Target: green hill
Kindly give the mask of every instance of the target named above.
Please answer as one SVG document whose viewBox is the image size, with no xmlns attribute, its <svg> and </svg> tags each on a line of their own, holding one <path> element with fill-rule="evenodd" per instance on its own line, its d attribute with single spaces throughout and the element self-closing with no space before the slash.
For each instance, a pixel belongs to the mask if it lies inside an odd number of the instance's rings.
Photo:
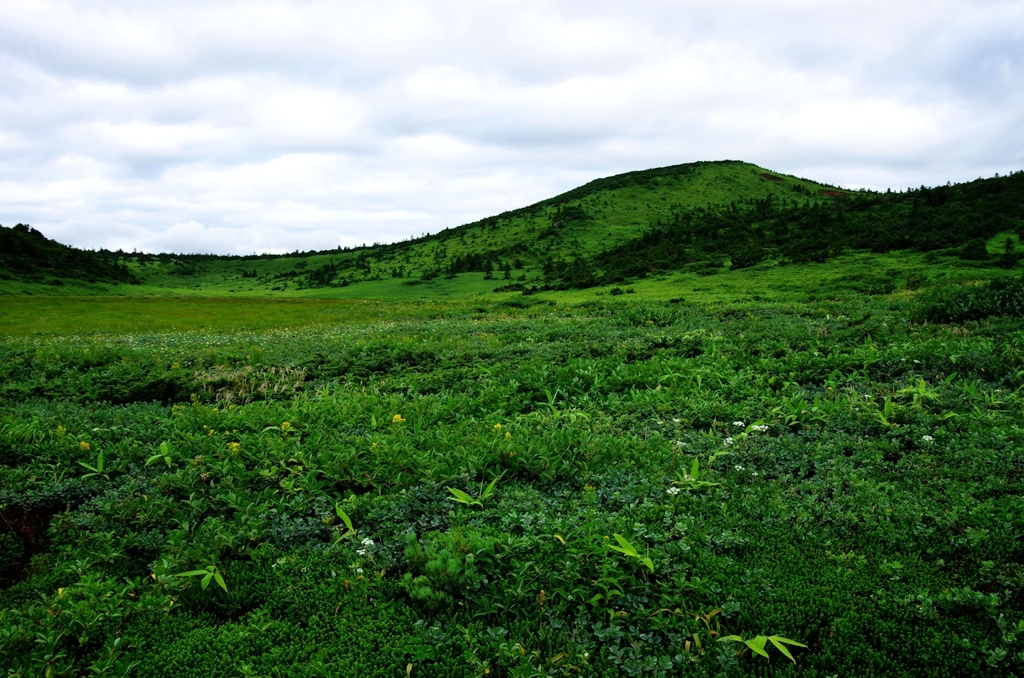
<svg viewBox="0 0 1024 678">
<path fill-rule="evenodd" d="M 99 282 L 113 284 L 138 282 L 125 263 L 112 260 L 109 256 L 66 246 L 49 239 L 37 230 L 20 223 L 11 228 L 0 227 L 0 280 L 13 280 L 59 286 L 67 279 L 93 283 Z"/>
<path fill-rule="evenodd" d="M 548 286 L 583 288 L 641 277 L 650 272 L 688 268 L 713 274 L 727 264 L 732 269 L 748 268 L 768 259 L 781 263 L 823 262 L 850 252 L 867 251 L 878 253 L 909 251 L 927 253 L 930 260 L 946 255 L 969 261 L 1012 268 L 1020 260 L 1013 237 L 1003 237 L 999 256 L 991 256 L 988 241 L 1004 233 L 1024 234 L 1024 172 L 1008 176 L 897 193 L 823 191 L 828 200 L 796 202 L 771 196 L 729 204 L 678 210 L 636 238 L 610 247 L 594 256 L 552 261 L 546 269 Z"/>
<path fill-rule="evenodd" d="M 946 255 L 972 279 L 978 267 L 1017 265 L 1016 240 L 1024 226 L 1024 173 L 896 193 L 851 191 L 777 173 L 738 160 L 694 163 L 627 173 L 597 180 L 538 203 L 408 241 L 350 249 L 243 256 L 168 254 L 86 253 L 52 243 L 66 257 L 75 252 L 91 265 L 77 264 L 64 282 L 58 277 L 61 267 L 6 265 L 7 281 L 0 281 L 0 292 L 54 293 L 54 288 L 41 287 L 41 271 L 50 271 L 49 283 L 66 282 L 62 293 L 179 294 L 403 299 L 466 296 L 495 292 L 524 293 L 634 284 L 648 277 L 668 274 L 702 276 L 780 264 L 820 262 L 861 252 L 908 252 L 919 256 L 883 262 L 887 269 L 909 270 Z M 892 291 L 893 285 L 878 282 L 893 275 L 881 271 L 852 286 L 860 290 Z M 113 289 L 113 283 L 139 281 L 138 287 Z M 904 283 L 913 288 L 915 274 L 903 273 Z M 42 253 L 39 261 L 56 261 L 52 254 Z M 848 273 L 855 278 L 865 274 L 858 269 Z"/>
<path fill-rule="evenodd" d="M 97 253 L 108 261 L 125 263 L 144 285 L 134 293 L 174 290 L 178 292 L 282 294 L 303 290 L 340 290 L 356 283 L 373 283 L 403 297 L 414 291 L 407 289 L 467 273 L 491 274 L 497 280 L 514 278 L 520 282 L 539 282 L 543 265 L 547 262 L 594 255 L 635 238 L 681 210 L 773 198 L 777 200 L 820 201 L 840 192 L 834 187 L 771 172 L 751 164 L 735 161 L 693 163 L 622 174 L 597 180 L 539 203 L 408 241 L 359 248 L 272 255 L 229 256 L 182 254 L 150 254 Z M 460 284 L 460 289 L 472 292 L 489 291 L 499 284 Z M 12 274 L 9 279 L 30 283 L 36 279 Z M 73 284 L 68 292 L 88 292 L 84 286 Z M 100 286 L 91 291 L 109 292 Z M 10 284 L 1 289 L 16 291 Z M 417 296 L 428 290 L 414 290 Z"/>
</svg>

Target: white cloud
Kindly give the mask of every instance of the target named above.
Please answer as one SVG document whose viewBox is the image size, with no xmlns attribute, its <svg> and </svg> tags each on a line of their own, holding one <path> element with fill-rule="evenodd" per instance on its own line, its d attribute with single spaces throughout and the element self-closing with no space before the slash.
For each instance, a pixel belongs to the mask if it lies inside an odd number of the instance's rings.
<svg viewBox="0 0 1024 678">
<path fill-rule="evenodd" d="M 521 206 L 607 174 L 693 160 L 735 158 L 827 182 L 884 188 L 969 179 L 1024 166 L 1024 2 L 967 0 L 812 2 L 808 0 L 704 0 L 622 3 L 601 0 L 492 2 L 215 2 L 9 0 L 0 6 L 0 223 L 30 222 L 47 234 L 80 246 L 229 252 L 282 251 L 401 239 Z"/>
</svg>

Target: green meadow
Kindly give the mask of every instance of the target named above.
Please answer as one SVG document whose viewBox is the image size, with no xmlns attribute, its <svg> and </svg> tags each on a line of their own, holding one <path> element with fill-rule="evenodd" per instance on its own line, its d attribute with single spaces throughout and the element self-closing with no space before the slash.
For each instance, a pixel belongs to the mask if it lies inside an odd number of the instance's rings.
<svg viewBox="0 0 1024 678">
<path fill-rule="evenodd" d="M 1018 675 L 1024 668 L 1024 270 L 1016 250 L 1024 223 L 1014 201 L 1020 177 L 890 196 L 844 191 L 739 163 L 707 163 L 606 178 L 539 204 L 414 241 L 327 252 L 253 257 L 89 253 L 60 246 L 25 228 L 7 234 L 24 255 L 0 260 L 0 657 L 10 676 L 324 677 L 343 676 L 913 676 Z"/>
</svg>

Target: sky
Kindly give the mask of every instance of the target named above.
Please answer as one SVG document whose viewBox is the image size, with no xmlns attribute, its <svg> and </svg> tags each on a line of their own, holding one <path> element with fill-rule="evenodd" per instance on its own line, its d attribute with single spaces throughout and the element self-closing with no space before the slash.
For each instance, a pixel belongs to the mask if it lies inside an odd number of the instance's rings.
<svg viewBox="0 0 1024 678">
<path fill-rule="evenodd" d="M 832 184 L 879 189 L 941 184 L 1024 169 L 1024 0 L 854 0 L 827 2 L 806 0 L 456 1 L 289 2 L 4 0 L 0 5 L 0 224 L 30 223 L 49 237 L 78 247 L 234 254 L 319 249 L 403 240 L 536 202 L 605 175 L 700 160 L 733 159 Z"/>
</svg>

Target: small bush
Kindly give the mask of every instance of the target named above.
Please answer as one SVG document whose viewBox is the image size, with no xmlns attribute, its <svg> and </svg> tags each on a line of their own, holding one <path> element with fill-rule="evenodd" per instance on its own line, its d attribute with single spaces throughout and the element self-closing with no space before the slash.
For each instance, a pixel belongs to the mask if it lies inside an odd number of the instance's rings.
<svg viewBox="0 0 1024 678">
<path fill-rule="evenodd" d="M 989 259 L 989 254 L 987 248 L 986 241 L 981 238 L 976 238 L 966 243 L 960 250 L 959 255 L 961 259 L 971 261 L 983 261 Z"/>
<path fill-rule="evenodd" d="M 1024 277 L 1016 279 L 998 279 L 986 285 L 939 289 L 923 297 L 915 315 L 918 320 L 947 323 L 955 323 L 997 316 L 1008 317 L 1024 317 Z"/>
</svg>

